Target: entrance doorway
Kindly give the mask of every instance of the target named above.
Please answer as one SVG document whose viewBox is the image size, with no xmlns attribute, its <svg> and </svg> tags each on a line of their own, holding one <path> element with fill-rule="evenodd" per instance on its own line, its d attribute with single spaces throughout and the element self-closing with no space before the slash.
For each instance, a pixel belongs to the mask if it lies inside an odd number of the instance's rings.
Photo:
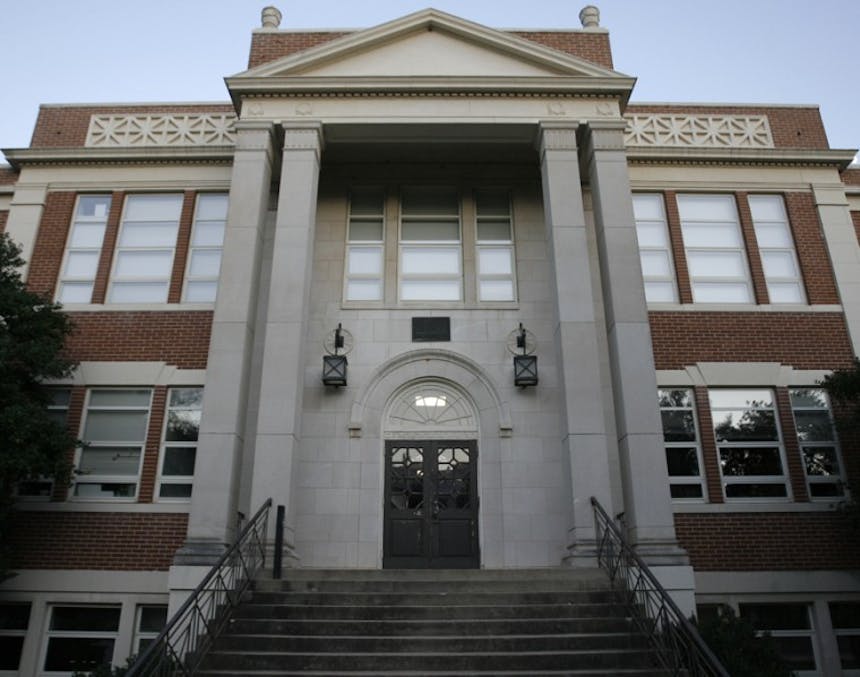
<svg viewBox="0 0 860 677">
<path fill-rule="evenodd" d="M 383 568 L 478 568 L 480 563 L 478 534 L 477 445 L 476 440 L 392 440 L 385 443 Z"/>
</svg>

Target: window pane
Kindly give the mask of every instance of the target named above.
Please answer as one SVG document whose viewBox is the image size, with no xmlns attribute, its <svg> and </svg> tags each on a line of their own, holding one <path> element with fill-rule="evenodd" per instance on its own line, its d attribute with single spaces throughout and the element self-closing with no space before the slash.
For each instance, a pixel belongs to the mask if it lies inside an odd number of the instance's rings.
<svg viewBox="0 0 860 677">
<path fill-rule="evenodd" d="M 217 294 L 217 282 L 213 281 L 188 281 L 186 288 L 185 301 L 191 303 L 199 303 L 214 302 Z"/>
<path fill-rule="evenodd" d="M 658 396 L 659 406 L 664 407 L 678 407 L 691 408 L 693 404 L 692 399 L 691 392 L 687 390 L 682 390 L 658 389 Z"/>
<path fill-rule="evenodd" d="M 454 215 L 459 214 L 459 202 L 456 191 L 446 188 L 423 188 L 421 189 L 408 189 L 403 192 L 402 205 L 402 211 L 404 215 Z"/>
<path fill-rule="evenodd" d="M 511 241 L 511 228 L 509 220 L 500 220 L 496 221 L 482 220 L 477 223 L 477 237 L 478 241 Z"/>
<path fill-rule="evenodd" d="M 783 221 L 787 220 L 782 197 L 778 195 L 750 195 L 748 198 L 751 214 L 754 220 L 769 221 Z"/>
<path fill-rule="evenodd" d="M 807 476 L 824 477 L 829 476 L 840 477 L 840 469 L 835 447 L 804 447 L 802 451 L 805 464 Z"/>
<path fill-rule="evenodd" d="M 165 435 L 167 441 L 197 441 L 198 437 L 201 416 L 202 412 L 199 410 L 180 410 L 178 411 L 170 411 L 168 415 L 168 421 Z"/>
<path fill-rule="evenodd" d="M 92 297 L 93 283 L 86 282 L 82 283 L 72 283 L 62 282 L 58 298 L 59 302 L 64 304 L 71 303 L 90 303 Z"/>
<path fill-rule="evenodd" d="M 17 671 L 19 667 L 21 654 L 24 640 L 24 636 L 0 636 L 0 670 Z"/>
<path fill-rule="evenodd" d="M 852 601 L 850 602 L 830 602 L 829 605 L 832 626 L 836 629 L 860 629 L 860 601 Z"/>
<path fill-rule="evenodd" d="M 769 409 L 773 408 L 773 393 L 767 389 L 745 389 L 741 390 L 723 389 L 714 389 L 709 391 L 709 400 L 712 408 L 719 408 L 736 409 L 748 407 Z"/>
<path fill-rule="evenodd" d="M 120 614 L 120 609 L 112 607 L 86 607 L 58 606 L 53 608 L 50 626 L 50 630 L 69 631 L 109 632 L 118 630 Z"/>
<path fill-rule="evenodd" d="M 679 448 L 671 447 L 666 449 L 667 466 L 669 475 L 673 477 L 678 476 L 699 476 L 698 451 L 696 447 L 686 448 Z"/>
<path fill-rule="evenodd" d="M 381 276 L 382 272 L 382 251 L 381 247 L 353 247 L 349 247 L 348 264 L 348 273 L 351 275 L 376 275 Z"/>
<path fill-rule="evenodd" d="M 768 292 L 771 303 L 804 303 L 804 297 L 802 288 L 799 283 L 778 283 L 768 282 Z"/>
<path fill-rule="evenodd" d="M 148 408 L 150 400 L 151 391 L 147 389 L 134 389 L 130 390 L 94 390 L 90 392 L 89 407 L 129 407 Z"/>
<path fill-rule="evenodd" d="M 125 247 L 171 247 L 175 246 L 178 227 L 178 222 L 125 222 L 120 237 L 120 246 Z"/>
<path fill-rule="evenodd" d="M 860 669 L 860 631 L 856 634 L 852 635 L 842 635 L 837 637 L 837 641 L 841 663 L 842 670 L 855 669 Z"/>
<path fill-rule="evenodd" d="M 89 410 L 84 433 L 84 439 L 91 442 L 106 441 L 143 441 L 146 435 L 147 411 L 107 411 Z"/>
<path fill-rule="evenodd" d="M 356 301 L 372 301 L 381 300 L 382 296 L 382 286 L 380 281 L 372 280 L 350 280 L 347 285 L 347 300 Z"/>
<path fill-rule="evenodd" d="M 161 484 L 159 492 L 159 498 L 190 498 L 192 494 L 192 485 L 188 483 L 178 484 L 171 483 L 167 484 Z"/>
<path fill-rule="evenodd" d="M 633 208 L 636 221 L 643 220 L 653 220 L 660 221 L 664 220 L 663 199 L 661 194 L 633 194 Z"/>
<path fill-rule="evenodd" d="M 688 248 L 726 248 L 741 249 L 743 245 L 737 223 L 731 223 L 699 224 L 682 223 L 682 232 L 684 244 Z"/>
<path fill-rule="evenodd" d="M 460 269 L 460 255 L 459 248 L 404 248 L 402 252 L 402 275 L 411 275 L 429 274 L 436 275 L 459 275 Z M 459 290 L 459 281 L 455 284 Z M 459 291 L 456 296 L 459 298 Z"/>
<path fill-rule="evenodd" d="M 213 246 L 218 247 L 222 246 L 225 232 L 225 227 L 223 222 L 204 222 L 195 224 L 192 245 L 197 247 L 204 246 Z"/>
<path fill-rule="evenodd" d="M 114 303 L 163 303 L 167 301 L 168 282 L 158 282 L 136 283 L 126 282 L 124 283 L 114 283 L 111 289 L 110 301 Z"/>
<path fill-rule="evenodd" d="M 510 199 L 507 191 L 501 190 L 481 190 L 476 192 L 476 209 L 479 216 L 488 215 L 506 215 L 510 213 Z"/>
<path fill-rule="evenodd" d="M 28 626 L 30 613 L 30 603 L 4 603 L 0 605 L 0 630 L 26 630 Z"/>
<path fill-rule="evenodd" d="M 403 221 L 401 229 L 401 239 L 404 241 L 459 241 L 460 237 L 459 232 L 459 221 Z"/>
<path fill-rule="evenodd" d="M 381 215 L 383 211 L 384 197 L 382 191 L 371 189 L 369 190 L 356 190 L 351 194 L 350 213 L 354 215 Z"/>
<path fill-rule="evenodd" d="M 354 220 L 350 221 L 349 228 L 349 241 L 383 241 L 383 222 L 381 218 L 379 220 L 364 220 L 358 221 Z"/>
<path fill-rule="evenodd" d="M 674 499 L 698 499 L 703 497 L 702 488 L 700 484 L 670 484 L 670 496 Z"/>
<path fill-rule="evenodd" d="M 664 441 L 669 442 L 683 442 L 696 440 L 696 432 L 693 415 L 692 411 L 681 411 L 663 410 L 661 414 L 664 437 Z"/>
<path fill-rule="evenodd" d="M 81 195 L 78 199 L 78 207 L 76 217 L 97 220 L 106 220 L 107 218 L 111 200 L 110 196 L 103 195 L 97 196 L 93 195 L 89 196 L 85 195 Z"/>
<path fill-rule="evenodd" d="M 202 194 L 197 196 L 196 220 L 225 220 L 227 215 L 228 203 L 228 194 Z"/>
<path fill-rule="evenodd" d="M 482 280 L 479 284 L 479 295 L 481 301 L 510 301 L 514 300 L 514 295 L 513 282 L 509 280 Z"/>
<path fill-rule="evenodd" d="M 784 224 L 757 224 L 755 226 L 756 239 L 759 247 L 766 248 L 793 248 L 793 243 L 787 228 Z"/>
<path fill-rule="evenodd" d="M 195 447 L 166 447 L 165 454 L 162 476 L 193 476 L 195 467 L 196 451 Z"/>
<path fill-rule="evenodd" d="M 156 633 L 161 631 L 166 624 L 167 620 L 167 606 L 143 606 L 140 611 L 139 627 L 138 628 L 139 632 L 152 632 Z"/>
<path fill-rule="evenodd" d="M 829 405 L 823 390 L 814 388 L 794 388 L 790 390 L 790 396 L 792 407 L 797 408 L 813 408 L 829 410 Z"/>
<path fill-rule="evenodd" d="M 69 244 L 70 247 L 81 248 L 100 248 L 102 244 L 105 228 L 105 224 L 75 224 L 72 233 Z"/>
<path fill-rule="evenodd" d="M 107 665 L 111 663 L 113 656 L 114 638 L 76 637 L 52 637 L 48 643 L 44 669 L 48 671 L 68 671 L 89 672 L 101 665 Z"/>
<path fill-rule="evenodd" d="M 778 437 L 774 412 L 762 410 L 748 409 L 750 410 L 722 411 L 714 411 L 714 423 L 715 433 L 718 441 L 777 441 Z"/>
<path fill-rule="evenodd" d="M 827 411 L 795 410 L 794 415 L 799 440 L 803 442 L 818 441 L 830 441 L 834 439 L 834 435 L 829 415 Z"/>
<path fill-rule="evenodd" d="M 687 253 L 687 258 L 691 275 L 698 277 L 725 278 L 738 278 L 745 276 L 745 270 L 743 258 L 740 252 L 723 252 L 713 251 L 705 252 L 695 251 Z"/>
<path fill-rule="evenodd" d="M 671 282 L 661 282 L 645 281 L 645 294 L 647 302 L 658 303 L 671 303 L 676 301 L 674 284 Z"/>
<path fill-rule="evenodd" d="M 667 277 L 671 276 L 671 268 L 668 253 L 664 251 L 649 251 L 640 251 L 640 258 L 643 275 L 654 277 Z"/>
<path fill-rule="evenodd" d="M 665 225 L 661 222 L 637 222 L 636 229 L 638 243 L 640 247 L 655 247 L 666 248 L 668 244 Z"/>
<path fill-rule="evenodd" d="M 749 303 L 752 301 L 748 285 L 744 283 L 693 283 L 693 289 L 694 301 L 702 303 Z"/>
<path fill-rule="evenodd" d="M 166 195 L 162 194 L 155 195 L 134 195 L 127 198 L 125 214 L 125 221 L 164 221 L 179 220 L 183 199 L 181 194 Z"/>
<path fill-rule="evenodd" d="M 677 196 L 678 205 L 681 218 L 687 220 L 713 220 L 736 221 L 737 215 L 734 198 L 730 195 L 687 195 L 683 194 Z"/>
<path fill-rule="evenodd" d="M 137 476 L 140 463 L 140 448 L 104 447 L 97 447 L 93 448 L 84 448 L 81 453 L 78 471 L 81 475 L 100 475 Z"/>
<path fill-rule="evenodd" d="M 511 275 L 513 271 L 511 257 L 511 252 L 510 248 L 482 248 L 478 250 L 479 275 Z"/>
<path fill-rule="evenodd" d="M 792 278 L 797 276 L 798 272 L 796 268 L 793 255 L 789 252 L 777 251 L 767 251 L 761 253 L 764 272 L 767 277 L 777 277 Z"/>
<path fill-rule="evenodd" d="M 136 483 L 112 483 L 104 482 L 94 483 L 78 482 L 75 486 L 75 496 L 89 498 L 135 498 Z"/>
<path fill-rule="evenodd" d="M 67 259 L 65 275 L 69 277 L 74 277 L 91 279 L 95 277 L 99 260 L 99 253 L 87 251 L 85 252 L 70 252 Z"/>
<path fill-rule="evenodd" d="M 189 275 L 197 277 L 217 277 L 220 271 L 221 255 L 221 250 L 199 250 L 192 251 L 189 271 Z"/>
<path fill-rule="evenodd" d="M 787 490 L 783 483 L 776 484 L 754 483 L 734 484 L 728 483 L 725 488 L 726 498 L 778 498 L 787 496 Z"/>
<path fill-rule="evenodd" d="M 809 637 L 793 637 L 774 637 L 773 641 L 780 656 L 786 663 L 789 668 L 793 670 L 816 670 L 816 666 L 812 644 L 812 639 Z"/>
<path fill-rule="evenodd" d="M 196 408 L 201 408 L 203 400 L 203 388 L 175 388 L 170 390 L 170 407 Z"/>
<path fill-rule="evenodd" d="M 810 496 L 814 498 L 839 497 L 844 496 L 844 492 L 840 481 L 833 481 L 831 482 L 815 482 L 809 484 L 809 488 Z"/>
<path fill-rule="evenodd" d="M 782 469 L 779 448 L 720 447 L 719 452 L 723 476 L 782 476 Z"/>
<path fill-rule="evenodd" d="M 137 279 L 157 277 L 169 277 L 172 271 L 173 253 L 171 249 L 170 251 L 118 251 L 115 275 L 125 279 Z"/>
<path fill-rule="evenodd" d="M 409 281 L 403 280 L 401 287 L 401 298 L 405 300 L 433 300 L 456 301 L 460 300 L 460 285 L 459 280 L 455 281 Z"/>
</svg>

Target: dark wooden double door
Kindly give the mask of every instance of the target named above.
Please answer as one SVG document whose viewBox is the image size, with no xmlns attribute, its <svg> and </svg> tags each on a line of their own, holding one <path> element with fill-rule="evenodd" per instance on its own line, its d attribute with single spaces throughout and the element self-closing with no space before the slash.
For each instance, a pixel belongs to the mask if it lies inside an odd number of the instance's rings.
<svg viewBox="0 0 860 677">
<path fill-rule="evenodd" d="M 386 441 L 385 450 L 385 489 L 383 568 L 478 568 L 480 563 L 478 544 L 477 446 L 475 441 L 432 440 L 428 441 Z"/>
</svg>

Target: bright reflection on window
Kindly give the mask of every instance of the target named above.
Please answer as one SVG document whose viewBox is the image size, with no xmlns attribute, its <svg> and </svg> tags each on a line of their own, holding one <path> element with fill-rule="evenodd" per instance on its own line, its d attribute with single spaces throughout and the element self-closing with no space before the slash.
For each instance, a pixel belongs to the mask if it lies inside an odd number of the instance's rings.
<svg viewBox="0 0 860 677">
<path fill-rule="evenodd" d="M 415 403 L 415 406 L 422 407 L 443 407 L 447 405 L 447 398 L 443 395 L 436 396 L 430 395 L 416 395 L 414 399 Z"/>
</svg>

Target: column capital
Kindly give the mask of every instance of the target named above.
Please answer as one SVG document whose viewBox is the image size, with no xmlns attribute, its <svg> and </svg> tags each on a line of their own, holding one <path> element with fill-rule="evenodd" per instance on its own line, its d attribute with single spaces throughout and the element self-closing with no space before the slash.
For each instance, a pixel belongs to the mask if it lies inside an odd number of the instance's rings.
<svg viewBox="0 0 860 677">
<path fill-rule="evenodd" d="M 274 148 L 274 126 L 271 121 L 255 120 L 240 120 L 235 123 L 236 139 L 235 148 L 236 152 L 252 151 L 265 151 L 269 156 L 271 162 Z"/>
<path fill-rule="evenodd" d="M 547 151 L 576 151 L 578 147 L 577 142 L 577 133 L 580 123 L 573 121 L 540 121 L 538 127 L 535 145 L 541 156 Z"/>
<path fill-rule="evenodd" d="M 628 124 L 623 120 L 594 120 L 587 123 L 584 145 L 587 155 L 597 151 L 626 151 L 624 135 Z"/>
<path fill-rule="evenodd" d="M 318 153 L 324 148 L 323 127 L 322 122 L 311 121 L 306 122 L 286 122 L 281 124 L 284 134 L 284 139 L 283 148 L 284 152 L 295 150 L 312 150 Z"/>
</svg>

